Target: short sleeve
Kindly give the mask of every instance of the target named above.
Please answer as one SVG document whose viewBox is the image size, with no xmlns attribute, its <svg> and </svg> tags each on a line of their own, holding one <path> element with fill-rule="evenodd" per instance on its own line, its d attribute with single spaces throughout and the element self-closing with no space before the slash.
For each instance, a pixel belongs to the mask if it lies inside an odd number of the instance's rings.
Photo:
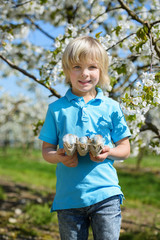
<svg viewBox="0 0 160 240">
<path fill-rule="evenodd" d="M 40 132 L 39 139 L 48 143 L 56 145 L 59 144 L 56 142 L 58 142 L 56 126 L 56 120 L 55 122 L 54 112 L 52 112 L 50 107 L 49 105 L 48 110 L 46 116 L 45 121 Z"/>
<path fill-rule="evenodd" d="M 124 115 L 119 104 L 118 104 L 111 115 L 113 125 L 112 134 L 111 132 L 111 137 L 114 143 L 126 137 L 130 137 L 131 135 L 130 131 L 127 125 L 127 123 L 125 119 Z"/>
</svg>

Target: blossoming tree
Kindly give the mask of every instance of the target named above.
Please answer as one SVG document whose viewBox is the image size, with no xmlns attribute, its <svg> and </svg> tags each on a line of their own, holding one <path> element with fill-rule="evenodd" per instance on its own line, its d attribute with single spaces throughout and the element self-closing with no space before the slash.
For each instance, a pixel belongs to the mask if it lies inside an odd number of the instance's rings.
<svg viewBox="0 0 160 240">
<path fill-rule="evenodd" d="M 43 124 L 43 120 L 42 120 L 47 110 L 46 102 L 47 100 L 44 96 L 41 100 L 41 95 L 37 90 L 35 94 L 36 96 L 36 100 L 29 97 L 24 97 L 23 95 L 19 95 L 15 97 L 11 95 L 4 91 L 0 97 L 0 116 L 1 114 L 0 123 L 0 136 L 1 134 L 0 142 L 0 146 L 4 146 L 3 147 L 4 152 L 8 146 L 15 146 L 19 147 L 20 146 L 24 148 L 40 148 L 40 141 L 36 138 L 34 133 L 36 133 L 39 125 Z"/>
<path fill-rule="evenodd" d="M 0 56 L 2 69 L 1 73 L 2 77 L 15 72 L 20 73 L 34 82 L 43 86 L 49 90 L 50 96 L 61 97 L 60 93 L 56 91 L 55 85 L 64 82 L 64 77 L 61 64 L 61 55 L 67 43 L 72 39 L 81 35 L 90 35 L 96 37 L 103 45 L 108 53 L 110 62 L 109 73 L 111 81 L 111 85 L 103 90 L 111 96 L 119 100 L 132 133 L 131 143 L 134 145 L 134 153 L 138 154 L 139 150 L 146 146 L 160 155 L 160 128 L 158 123 L 160 116 L 160 57 L 160 18 L 159 14 L 160 8 L 160 2 L 157 0 L 143 0 L 139 1 L 127 0 L 117 0 L 113 1 L 107 0 L 91 0 L 87 1 L 71 0 L 35 0 L 11 1 L 5 0 L 0 2 Z M 50 45 L 37 46 L 35 42 L 28 40 L 27 36 L 36 30 L 40 31 L 46 38 L 50 39 Z M 64 32 L 55 38 L 53 32 L 47 30 L 47 24 L 58 28 L 63 26 Z"/>
</svg>

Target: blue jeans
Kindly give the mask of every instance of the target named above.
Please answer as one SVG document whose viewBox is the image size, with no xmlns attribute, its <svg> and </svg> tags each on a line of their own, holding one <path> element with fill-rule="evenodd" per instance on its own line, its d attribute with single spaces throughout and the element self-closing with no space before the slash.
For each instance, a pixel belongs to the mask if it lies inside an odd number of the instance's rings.
<svg viewBox="0 0 160 240">
<path fill-rule="evenodd" d="M 88 231 L 90 224 L 93 232 L 94 240 L 118 240 L 119 238 L 121 222 L 120 196 L 114 196 L 95 204 L 88 207 L 74 209 L 60 210 L 56 211 L 58 215 L 59 229 L 61 240 L 88 240 Z"/>
</svg>

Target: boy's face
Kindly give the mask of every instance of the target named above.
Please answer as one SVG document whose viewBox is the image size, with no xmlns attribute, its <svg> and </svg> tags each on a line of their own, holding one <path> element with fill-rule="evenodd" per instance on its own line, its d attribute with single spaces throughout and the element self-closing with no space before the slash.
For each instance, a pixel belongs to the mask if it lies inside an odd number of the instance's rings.
<svg viewBox="0 0 160 240">
<path fill-rule="evenodd" d="M 95 92 L 95 88 L 99 81 L 100 75 L 100 70 L 96 62 L 95 62 L 91 60 L 87 60 L 89 61 L 84 61 L 77 64 L 73 64 L 69 72 L 70 81 L 71 81 L 73 95 L 74 94 L 78 96 L 82 96 L 89 95 L 89 93 L 92 97 Z"/>
</svg>

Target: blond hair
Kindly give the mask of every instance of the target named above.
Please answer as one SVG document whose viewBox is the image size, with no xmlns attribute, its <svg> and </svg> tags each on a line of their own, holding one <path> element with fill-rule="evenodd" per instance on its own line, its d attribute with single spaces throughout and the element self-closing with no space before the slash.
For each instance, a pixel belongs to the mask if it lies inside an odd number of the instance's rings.
<svg viewBox="0 0 160 240">
<path fill-rule="evenodd" d="M 88 36 L 81 36 L 83 37 L 78 37 L 71 41 L 67 46 L 63 54 L 62 59 L 62 65 L 63 69 L 66 79 L 66 83 L 67 83 L 71 84 L 69 76 L 69 72 L 73 64 L 81 63 L 79 62 L 81 61 L 87 61 L 89 58 L 96 62 L 100 70 L 100 78 L 98 84 L 100 87 L 105 88 L 109 85 L 110 81 L 108 74 L 108 57 L 107 53 L 98 40 L 92 37 Z"/>
</svg>

